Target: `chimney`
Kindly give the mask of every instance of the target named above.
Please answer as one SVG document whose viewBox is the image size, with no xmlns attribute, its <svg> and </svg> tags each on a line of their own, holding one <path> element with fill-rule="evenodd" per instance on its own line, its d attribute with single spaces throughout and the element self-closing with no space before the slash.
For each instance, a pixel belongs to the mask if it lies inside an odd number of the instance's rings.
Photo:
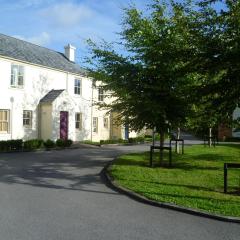
<svg viewBox="0 0 240 240">
<path fill-rule="evenodd" d="M 73 46 L 69 44 L 68 45 L 64 47 L 65 51 L 65 55 L 69 61 L 75 62 L 75 52 L 76 48 Z"/>
</svg>

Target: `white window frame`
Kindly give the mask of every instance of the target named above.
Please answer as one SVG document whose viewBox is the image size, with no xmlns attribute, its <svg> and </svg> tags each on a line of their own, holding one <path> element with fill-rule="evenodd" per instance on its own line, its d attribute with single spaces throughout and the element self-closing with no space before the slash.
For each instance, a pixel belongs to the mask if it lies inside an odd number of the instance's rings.
<svg viewBox="0 0 240 240">
<path fill-rule="evenodd" d="M 99 102 L 103 102 L 105 97 L 104 90 L 103 88 L 98 88 L 98 100 Z"/>
<path fill-rule="evenodd" d="M 103 120 L 103 124 L 104 128 L 108 129 L 109 127 L 109 118 L 108 117 L 104 117 Z"/>
<path fill-rule="evenodd" d="M 24 66 L 16 64 L 12 64 L 11 67 L 11 79 L 10 83 L 11 87 L 18 88 L 23 88 L 24 84 Z"/>
<path fill-rule="evenodd" d="M 9 133 L 10 131 L 10 110 L 8 109 L 0 109 L 0 131 L 1 135 L 3 133 Z M 1 116 L 3 112 L 7 113 L 7 119 L 5 120 L 2 119 Z M 1 130 L 3 129 L 3 124 L 7 124 L 7 130 L 5 131 Z"/>
<path fill-rule="evenodd" d="M 82 129 L 82 113 L 78 112 L 76 113 L 75 114 L 75 129 L 81 131 Z M 78 117 L 79 115 L 79 119 Z"/>
<path fill-rule="evenodd" d="M 32 128 L 32 117 L 33 115 L 31 110 L 23 110 L 23 127 L 28 128 Z M 30 123 L 27 123 L 28 122 Z"/>
<path fill-rule="evenodd" d="M 82 91 L 82 79 L 76 78 L 75 78 L 74 83 L 74 94 L 77 95 L 81 95 Z"/>
<path fill-rule="evenodd" d="M 98 133 L 98 118 L 97 117 L 93 117 L 93 133 Z"/>
</svg>

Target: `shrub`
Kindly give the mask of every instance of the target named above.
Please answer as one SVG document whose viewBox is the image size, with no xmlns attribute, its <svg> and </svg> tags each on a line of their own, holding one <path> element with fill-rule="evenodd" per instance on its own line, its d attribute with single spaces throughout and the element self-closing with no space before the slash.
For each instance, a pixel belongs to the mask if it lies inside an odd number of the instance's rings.
<svg viewBox="0 0 240 240">
<path fill-rule="evenodd" d="M 23 144 L 23 140 L 22 139 L 18 139 L 16 140 L 10 140 L 8 141 L 9 143 L 10 150 L 22 150 Z"/>
<path fill-rule="evenodd" d="M 83 140 L 85 141 L 81 141 L 81 143 L 85 144 L 96 145 L 94 146 L 99 146 L 99 142 L 95 142 L 90 140 Z M 103 141 L 103 140 L 102 139 L 102 141 Z"/>
<path fill-rule="evenodd" d="M 107 140 L 100 140 L 100 145 L 109 144 L 125 143 L 128 143 L 128 140 L 120 139 L 111 139 Z"/>
<path fill-rule="evenodd" d="M 73 143 L 73 141 L 69 139 L 65 140 L 61 139 L 57 139 L 56 144 L 57 146 L 62 148 L 66 147 L 70 147 Z"/>
<path fill-rule="evenodd" d="M 43 142 L 45 143 L 43 143 L 46 148 L 49 149 L 55 147 L 55 142 L 49 139 L 45 141 Z"/>
<path fill-rule="evenodd" d="M 22 150 L 23 144 L 23 143 L 22 139 L 17 139 L 15 140 L 10 140 L 4 141 L 0 141 L 0 151 L 5 151 L 18 150 Z"/>
<path fill-rule="evenodd" d="M 31 150 L 37 149 L 41 148 L 43 141 L 44 140 L 38 139 L 31 139 L 24 142 L 24 149 Z"/>
<path fill-rule="evenodd" d="M 65 140 L 61 139 L 57 139 L 56 144 L 56 146 L 61 148 L 65 147 Z"/>
<path fill-rule="evenodd" d="M 148 138 L 152 138 L 152 135 L 146 135 L 143 137 Z"/>
<path fill-rule="evenodd" d="M 145 139 L 143 138 L 145 137 L 137 137 L 135 138 L 129 138 L 128 141 L 130 143 L 140 143 L 138 142 L 143 143 Z"/>
<path fill-rule="evenodd" d="M 70 139 L 67 139 L 65 142 L 65 147 L 70 147 L 73 143 L 74 142 Z"/>
</svg>

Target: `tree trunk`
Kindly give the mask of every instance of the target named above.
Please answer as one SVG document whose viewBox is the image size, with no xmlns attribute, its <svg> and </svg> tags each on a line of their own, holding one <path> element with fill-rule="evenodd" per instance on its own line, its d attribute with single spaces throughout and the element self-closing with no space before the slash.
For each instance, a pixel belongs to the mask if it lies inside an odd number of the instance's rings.
<svg viewBox="0 0 240 240">
<path fill-rule="evenodd" d="M 152 134 L 152 145 L 155 146 L 155 129 L 151 130 L 153 131 Z"/>
<path fill-rule="evenodd" d="M 160 147 L 164 147 L 164 131 L 160 131 Z M 160 149 L 160 165 L 164 164 L 163 163 L 163 149 Z"/>
<path fill-rule="evenodd" d="M 179 153 L 180 151 L 179 147 L 179 143 L 177 140 L 176 145 L 176 153 L 180 154 Z M 180 139 L 180 135 L 181 131 L 180 128 L 177 128 L 177 139 Z"/>
<path fill-rule="evenodd" d="M 212 129 L 210 126 L 209 131 L 209 141 L 208 142 L 210 148 L 212 145 Z"/>
</svg>

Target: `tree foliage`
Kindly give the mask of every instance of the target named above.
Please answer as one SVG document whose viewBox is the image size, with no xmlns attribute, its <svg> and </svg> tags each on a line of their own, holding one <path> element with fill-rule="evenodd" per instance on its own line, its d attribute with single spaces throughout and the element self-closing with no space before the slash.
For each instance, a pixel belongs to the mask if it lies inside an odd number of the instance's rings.
<svg viewBox="0 0 240 240">
<path fill-rule="evenodd" d="M 188 75 L 191 63 L 190 60 L 194 53 L 194 46 L 190 40 L 191 33 L 189 24 L 191 17 L 184 5 L 171 2 L 171 4 L 165 4 L 161 1 L 155 1 L 149 7 L 149 12 L 145 14 L 133 7 L 124 10 L 125 16 L 122 25 L 122 32 L 120 33 L 122 41 L 120 44 L 125 50 L 124 55 L 119 54 L 106 42 L 99 46 L 90 41 L 88 42 L 91 50 L 91 56 L 89 59 L 91 66 L 90 72 L 92 77 L 103 82 L 105 90 L 110 90 L 115 100 L 108 107 L 120 114 L 124 123 L 129 125 L 132 129 L 139 130 L 144 127 L 151 128 L 156 127 L 158 131 L 165 131 L 169 124 L 173 126 L 179 126 L 184 122 L 186 117 L 190 110 L 189 94 L 191 85 L 191 79 Z"/>
<path fill-rule="evenodd" d="M 185 124 L 187 119 L 189 124 L 213 127 L 221 122 L 231 120 L 232 112 L 239 103 L 240 83 L 239 79 L 240 73 L 240 0 L 206 0 L 194 1 L 186 0 L 181 2 L 172 0 L 167 2 L 159 0 L 153 0 L 149 6 L 147 12 L 141 12 L 133 6 L 124 10 L 124 16 L 122 27 L 120 47 L 125 50 L 122 54 L 114 50 L 114 46 L 105 42 L 98 45 L 89 40 L 88 42 L 91 54 L 87 61 L 91 66 L 89 70 L 92 77 L 103 82 L 105 90 L 111 91 L 114 102 L 104 105 L 119 113 L 124 123 L 129 125 L 131 129 L 139 130 L 144 127 L 151 128 L 156 127 L 159 132 L 164 132 L 170 123 L 174 128 Z M 221 3 L 222 8 L 217 7 Z"/>
</svg>

